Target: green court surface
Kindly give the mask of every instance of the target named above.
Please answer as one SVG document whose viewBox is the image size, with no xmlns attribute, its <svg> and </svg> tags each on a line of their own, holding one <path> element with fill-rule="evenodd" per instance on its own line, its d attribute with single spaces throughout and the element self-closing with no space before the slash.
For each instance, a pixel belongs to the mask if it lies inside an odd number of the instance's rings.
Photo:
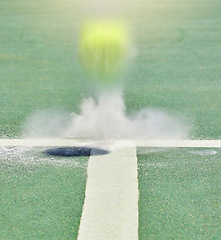
<svg viewBox="0 0 221 240">
<path fill-rule="evenodd" d="M 139 187 L 140 198 L 139 199 L 139 240 L 152 239 L 220 239 L 221 234 L 220 223 L 221 219 L 220 210 L 220 203 L 221 197 L 220 190 L 220 163 L 221 153 L 220 149 L 188 148 L 181 149 L 177 148 L 173 149 L 159 148 L 138 148 L 138 165 Z"/>
<path fill-rule="evenodd" d="M 221 139 L 221 44 L 221 0 L 141 0 L 137 1 L 125 0 L 122 13 L 118 8 L 121 15 L 131 27 L 134 59 L 130 63 L 124 77 L 123 90 L 127 112 L 134 112 L 144 108 L 159 109 L 179 117 L 191 126 L 190 139 Z M 87 14 L 83 10 L 85 3 L 79 0 L 41 0 L 37 1 L 23 0 L 0 0 L 0 138 L 19 138 L 23 136 L 23 126 L 29 116 L 41 110 L 69 113 L 78 112 L 83 99 L 89 97 L 97 97 L 96 90 L 93 84 L 83 72 L 78 60 L 78 37 L 82 21 Z M 140 199 L 139 204 L 139 240 L 154 239 L 220 239 L 219 224 L 220 220 L 219 169 L 221 154 L 220 149 L 202 149 L 180 148 L 176 149 L 138 148 L 138 167 Z M 0 197 L 0 239 L 76 239 L 85 195 L 85 187 L 87 176 L 87 157 L 63 158 L 44 156 L 42 147 L 30 149 L 0 147 L 1 192 Z"/>
<path fill-rule="evenodd" d="M 136 56 L 128 68 L 127 75 L 124 80 L 124 93 L 126 106 L 128 111 L 139 110 L 143 108 L 155 108 L 164 110 L 186 118 L 193 126 L 190 136 L 195 139 L 219 139 L 221 135 L 221 86 L 220 82 L 221 68 L 220 62 L 221 54 L 220 40 L 221 36 L 221 20 L 220 16 L 221 2 L 217 0 L 176 0 L 148 0 L 143 0 L 138 2 L 126 1 L 122 16 L 127 20 L 131 26 L 134 45 Z M 35 1 L 23 0 L 1 0 L 0 5 L 0 97 L 1 112 L 0 117 L 0 136 L 15 138 L 21 135 L 21 126 L 30 114 L 43 109 L 60 108 L 70 112 L 77 111 L 83 98 L 94 95 L 94 88 L 84 75 L 79 65 L 77 52 L 79 31 L 83 17 L 82 11 L 83 5 L 81 1 L 73 0 L 60 1 L 56 0 Z"/>
<path fill-rule="evenodd" d="M 87 157 L 81 157 L 75 158 L 71 157 L 65 158 L 48 156 L 42 153 L 42 148 L 7 148 L 0 149 L 0 169 L 1 173 L 0 180 L 1 185 L 0 204 L 0 239 L 10 240 L 19 239 L 76 239 L 78 234 L 79 224 L 85 196 L 85 189 L 87 174 Z"/>
</svg>

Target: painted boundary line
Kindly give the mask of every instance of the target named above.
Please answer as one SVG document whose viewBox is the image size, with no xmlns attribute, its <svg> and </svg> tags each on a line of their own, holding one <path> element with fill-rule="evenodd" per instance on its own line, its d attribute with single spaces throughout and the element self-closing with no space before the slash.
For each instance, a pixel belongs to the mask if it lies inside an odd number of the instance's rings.
<svg viewBox="0 0 221 240">
<path fill-rule="evenodd" d="M 78 240 L 134 240 L 138 239 L 138 197 L 139 195 L 138 190 L 137 167 L 136 147 L 124 148 L 111 152 L 110 154 L 104 155 L 91 156 L 89 159 L 88 170 L 88 176 L 86 188 L 86 195 L 79 231 Z"/>
<path fill-rule="evenodd" d="M 40 146 L 51 147 L 68 146 L 66 147 L 76 146 L 107 147 L 115 150 L 106 155 L 94 155 L 90 156 L 88 164 L 88 175 L 86 189 L 86 195 L 79 229 L 78 240 L 138 240 L 138 197 L 139 199 L 137 172 L 137 163 L 136 146 L 147 147 L 191 147 L 214 148 L 221 148 L 221 140 L 124 140 L 114 139 L 103 141 L 72 139 L 0 139 L 0 146 L 12 147 L 15 146 L 34 147 Z"/>
<path fill-rule="evenodd" d="M 150 146 L 148 147 L 192 147 L 213 148 L 220 148 L 221 146 L 221 140 L 159 140 L 153 141 L 149 140 L 139 140 L 141 141 L 136 141 L 136 146 L 146 147 Z"/>
<path fill-rule="evenodd" d="M 100 141 L 93 140 L 69 139 L 0 139 L 0 146 L 28 146 L 26 147 L 43 146 L 70 146 L 109 146 L 113 145 L 116 146 L 119 144 L 120 146 L 131 147 L 139 146 L 142 147 L 191 147 L 214 148 L 221 148 L 221 140 L 139 140 L 111 139 Z"/>
</svg>

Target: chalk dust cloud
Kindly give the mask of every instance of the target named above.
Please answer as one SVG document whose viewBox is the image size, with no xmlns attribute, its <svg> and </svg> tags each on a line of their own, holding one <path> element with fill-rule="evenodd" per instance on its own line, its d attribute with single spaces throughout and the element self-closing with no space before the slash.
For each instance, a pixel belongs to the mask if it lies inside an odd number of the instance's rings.
<svg viewBox="0 0 221 240">
<path fill-rule="evenodd" d="M 106 139 L 110 138 L 127 139 L 184 139 L 189 137 L 190 127 L 186 120 L 160 109 L 156 109 L 148 108 L 148 101 L 146 104 L 146 108 L 136 112 L 129 112 L 126 108 L 123 95 L 123 84 L 119 87 L 115 86 L 110 89 L 106 86 L 99 86 L 95 80 L 94 87 L 98 89 L 98 93 L 96 99 L 92 98 L 82 99 L 82 103 L 79 107 L 79 113 L 48 110 L 40 111 L 35 113 L 29 117 L 24 125 L 24 136 L 31 138 L 39 137 L 54 138 L 75 138 Z M 81 18 L 79 22 L 82 23 L 91 19 L 123 19 L 127 10 L 126 6 L 131 2 L 123 0 L 118 1 L 116 0 L 111 1 L 103 0 L 83 0 L 81 7 Z M 127 55 L 129 59 L 126 63 L 133 67 L 131 63 L 136 53 L 136 47 L 131 43 Z M 103 56 L 105 52 L 102 52 L 102 58 Z M 123 82 L 127 82 L 125 78 Z"/>
<path fill-rule="evenodd" d="M 183 139 L 188 138 L 190 128 L 184 118 L 179 117 L 158 109 L 146 108 L 136 112 L 127 113 L 123 97 L 123 94 L 121 90 L 116 90 L 116 91 L 100 93 L 97 102 L 94 98 L 83 99 L 78 113 L 71 113 L 48 110 L 41 111 L 34 114 L 28 119 L 25 125 L 25 136 L 32 138 L 48 138 L 52 137 L 63 138 L 67 138 L 106 139 L 110 138 L 125 139 Z"/>
</svg>

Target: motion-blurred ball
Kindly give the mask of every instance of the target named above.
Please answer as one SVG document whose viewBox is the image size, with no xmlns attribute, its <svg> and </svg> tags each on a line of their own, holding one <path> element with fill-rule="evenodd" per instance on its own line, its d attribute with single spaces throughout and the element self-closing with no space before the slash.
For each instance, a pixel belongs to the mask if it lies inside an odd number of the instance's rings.
<svg viewBox="0 0 221 240">
<path fill-rule="evenodd" d="M 127 57 L 129 45 L 128 33 L 125 25 L 120 22 L 114 21 L 93 21 L 85 24 L 83 27 L 80 38 L 79 48 L 79 52 L 80 58 L 87 72 L 94 78 L 99 82 L 103 84 L 107 83 L 112 83 L 117 81 L 124 67 Z"/>
</svg>

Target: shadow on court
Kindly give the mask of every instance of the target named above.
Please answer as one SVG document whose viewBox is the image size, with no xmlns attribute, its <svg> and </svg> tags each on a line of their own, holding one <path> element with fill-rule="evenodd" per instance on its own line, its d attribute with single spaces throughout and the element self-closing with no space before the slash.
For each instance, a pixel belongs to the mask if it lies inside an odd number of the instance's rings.
<svg viewBox="0 0 221 240">
<path fill-rule="evenodd" d="M 48 149 L 43 152 L 44 153 L 48 155 L 55 156 L 73 157 L 87 156 L 100 155 L 104 155 L 109 153 L 109 151 L 103 149 L 87 147 L 60 147 L 58 148 L 54 148 Z"/>
</svg>

